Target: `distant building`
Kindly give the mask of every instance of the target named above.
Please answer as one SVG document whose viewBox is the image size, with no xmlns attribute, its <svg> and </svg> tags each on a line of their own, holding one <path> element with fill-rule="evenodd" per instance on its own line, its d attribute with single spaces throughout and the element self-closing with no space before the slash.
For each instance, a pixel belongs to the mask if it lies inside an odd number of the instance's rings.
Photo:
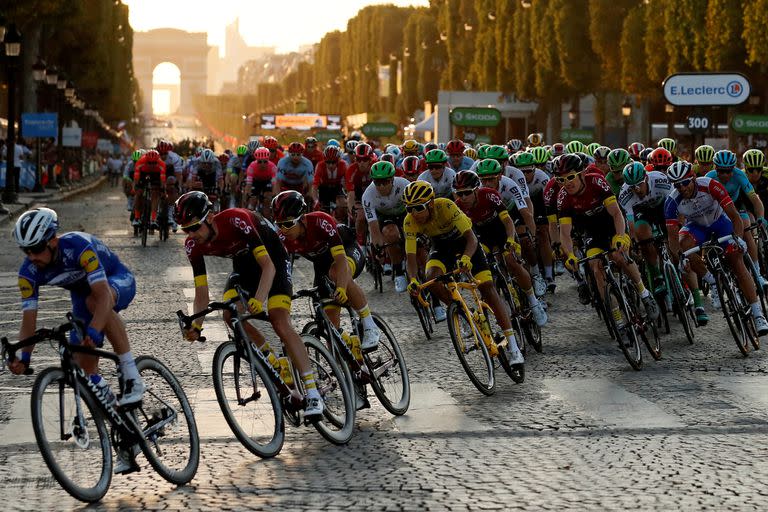
<svg viewBox="0 0 768 512">
<path fill-rule="evenodd" d="M 302 45 L 299 52 L 293 52 L 286 54 L 272 54 L 248 61 L 241 65 L 237 73 L 236 92 L 240 94 L 255 94 L 259 83 L 280 83 L 287 75 L 296 70 L 301 62 L 312 62 L 314 57 L 315 45 Z"/>
<path fill-rule="evenodd" d="M 210 49 L 208 56 L 208 79 L 207 88 L 208 94 L 223 94 L 222 88 L 226 85 L 227 92 L 232 92 L 234 84 L 238 83 L 238 71 L 241 66 L 248 61 L 261 59 L 275 54 L 275 47 L 248 46 L 239 31 L 239 17 L 225 28 L 224 57 L 219 57 L 219 47 L 215 46 Z"/>
</svg>

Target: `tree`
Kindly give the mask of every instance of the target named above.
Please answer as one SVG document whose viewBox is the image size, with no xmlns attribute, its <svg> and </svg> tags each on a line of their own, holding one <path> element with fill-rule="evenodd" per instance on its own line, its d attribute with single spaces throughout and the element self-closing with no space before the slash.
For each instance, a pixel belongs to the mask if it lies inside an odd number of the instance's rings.
<svg viewBox="0 0 768 512">
<path fill-rule="evenodd" d="M 745 46 L 741 35 L 743 31 L 743 20 L 740 0 L 709 0 L 706 18 L 707 45 L 705 55 L 705 67 L 711 71 L 738 70 L 743 69 L 745 62 Z M 766 16 L 763 11 L 762 16 Z"/>
<path fill-rule="evenodd" d="M 641 0 L 589 0 L 588 12 L 589 24 L 589 32 L 593 50 L 598 59 L 600 66 L 600 86 L 606 90 L 619 90 L 621 86 L 622 65 L 621 48 L 615 43 L 620 40 L 623 30 L 622 22 L 617 24 L 617 20 L 624 20 L 631 9 L 639 4 Z"/>
<path fill-rule="evenodd" d="M 744 28 L 742 35 L 746 53 L 746 63 L 752 65 L 758 64 L 763 66 L 768 65 L 768 15 L 768 0 L 746 0 L 744 4 L 743 24 Z"/>
<path fill-rule="evenodd" d="M 627 94 L 649 95 L 654 85 L 646 72 L 643 64 L 645 60 L 645 40 L 647 27 L 645 22 L 644 5 L 638 5 L 629 11 L 622 25 L 620 44 L 622 66 L 621 71 L 621 89 Z"/>
</svg>

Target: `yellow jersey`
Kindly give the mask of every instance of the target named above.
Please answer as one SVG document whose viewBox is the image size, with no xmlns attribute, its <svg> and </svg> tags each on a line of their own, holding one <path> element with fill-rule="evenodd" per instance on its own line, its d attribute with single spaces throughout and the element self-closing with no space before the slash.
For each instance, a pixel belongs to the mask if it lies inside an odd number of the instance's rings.
<svg viewBox="0 0 768 512">
<path fill-rule="evenodd" d="M 417 238 L 419 234 L 427 235 L 437 245 L 458 240 L 472 227 L 472 223 L 468 216 L 462 212 L 454 202 L 446 198 L 438 198 L 434 200 L 432 212 L 428 221 L 420 224 L 415 221 L 411 214 L 407 214 L 403 223 L 403 228 L 405 236 L 405 248 L 407 254 L 415 254 L 417 250 Z"/>
</svg>

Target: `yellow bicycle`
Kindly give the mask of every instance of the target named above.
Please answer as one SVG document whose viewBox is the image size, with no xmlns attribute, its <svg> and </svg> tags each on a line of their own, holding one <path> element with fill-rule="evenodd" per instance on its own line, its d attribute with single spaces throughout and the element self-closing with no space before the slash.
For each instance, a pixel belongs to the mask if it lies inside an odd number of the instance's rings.
<svg viewBox="0 0 768 512">
<path fill-rule="evenodd" d="M 447 319 L 450 337 L 461 364 L 471 381 L 484 395 L 492 395 L 495 391 L 495 358 L 508 375 L 517 383 L 523 382 L 525 376 L 524 365 L 510 365 L 506 353 L 508 341 L 498 326 L 494 313 L 488 304 L 482 300 L 478 287 L 478 282 L 474 277 L 459 270 L 454 270 L 420 285 L 420 291 L 437 282 L 443 283 L 451 295 L 451 301 L 447 310 Z M 417 297 L 424 306 L 428 306 L 421 293 Z M 469 303 L 462 294 L 465 290 L 471 299 Z"/>
</svg>

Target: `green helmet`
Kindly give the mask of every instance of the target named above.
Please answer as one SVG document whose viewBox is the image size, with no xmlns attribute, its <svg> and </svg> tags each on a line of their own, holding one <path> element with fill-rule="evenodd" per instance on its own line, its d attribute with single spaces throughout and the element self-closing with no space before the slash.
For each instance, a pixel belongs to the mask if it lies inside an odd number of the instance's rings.
<svg viewBox="0 0 768 512">
<path fill-rule="evenodd" d="M 396 171 L 394 166 L 391 162 L 385 161 L 378 161 L 372 165 L 370 171 L 370 175 L 373 180 L 381 179 L 385 179 L 392 178 L 395 174 Z"/>
<path fill-rule="evenodd" d="M 675 156 L 677 143 L 674 139 L 665 137 L 659 140 L 656 147 L 663 147 L 673 155 Z"/>
<path fill-rule="evenodd" d="M 497 145 L 489 146 L 486 158 L 506 161 L 509 157 L 507 150 L 504 146 Z"/>
<path fill-rule="evenodd" d="M 518 153 L 514 161 L 514 164 L 516 167 L 523 168 L 534 166 L 537 162 L 536 162 L 533 150 L 544 149 L 543 147 L 534 147 L 531 152 L 522 152 Z"/>
<path fill-rule="evenodd" d="M 590 156 L 594 156 L 595 149 L 596 150 L 602 145 L 596 142 L 593 142 L 586 146 L 586 153 Z"/>
<path fill-rule="evenodd" d="M 566 153 L 576 153 L 581 152 L 586 153 L 586 146 L 582 142 L 577 140 L 574 140 L 569 142 L 566 146 Z"/>
<path fill-rule="evenodd" d="M 701 145 L 696 148 L 694 153 L 697 163 L 703 163 L 707 164 L 712 163 L 714 158 L 715 152 L 714 148 L 710 145 Z"/>
<path fill-rule="evenodd" d="M 501 174 L 502 170 L 501 164 L 496 160 L 491 158 L 487 158 L 479 162 L 475 170 L 478 176 L 491 176 Z"/>
<path fill-rule="evenodd" d="M 551 155 L 550 151 L 546 147 L 542 146 L 538 146 L 531 149 L 530 152 L 533 158 L 534 164 L 538 165 L 546 163 L 549 159 Z"/>
<path fill-rule="evenodd" d="M 765 165 L 765 155 L 761 150 L 757 149 L 748 149 L 743 155 L 742 159 L 743 167 L 748 169 L 761 168 Z"/>
<path fill-rule="evenodd" d="M 443 163 L 447 162 L 448 158 L 444 150 L 438 149 L 432 149 L 426 154 L 425 159 L 427 165 L 432 164 Z"/>
<path fill-rule="evenodd" d="M 609 153 L 607 161 L 610 169 L 614 171 L 618 171 L 624 169 L 628 164 L 632 162 L 631 158 L 627 150 L 622 148 L 618 148 L 613 150 Z"/>
<path fill-rule="evenodd" d="M 132 151 L 132 155 L 131 158 L 133 162 L 137 162 L 144 154 L 144 150 L 140 149 L 139 149 Z"/>
<path fill-rule="evenodd" d="M 488 150 L 490 146 L 486 144 L 482 144 L 484 145 L 480 145 L 476 148 L 477 152 L 477 159 L 482 160 L 486 158 L 487 158 Z"/>
<path fill-rule="evenodd" d="M 244 145 L 239 145 L 236 149 L 236 154 L 239 156 L 243 156 L 247 154 L 248 152 L 248 146 Z"/>
<path fill-rule="evenodd" d="M 624 182 L 630 186 L 637 185 L 645 179 L 646 173 L 645 168 L 642 163 L 638 162 L 631 162 L 625 166 L 623 172 L 623 176 Z"/>
</svg>

